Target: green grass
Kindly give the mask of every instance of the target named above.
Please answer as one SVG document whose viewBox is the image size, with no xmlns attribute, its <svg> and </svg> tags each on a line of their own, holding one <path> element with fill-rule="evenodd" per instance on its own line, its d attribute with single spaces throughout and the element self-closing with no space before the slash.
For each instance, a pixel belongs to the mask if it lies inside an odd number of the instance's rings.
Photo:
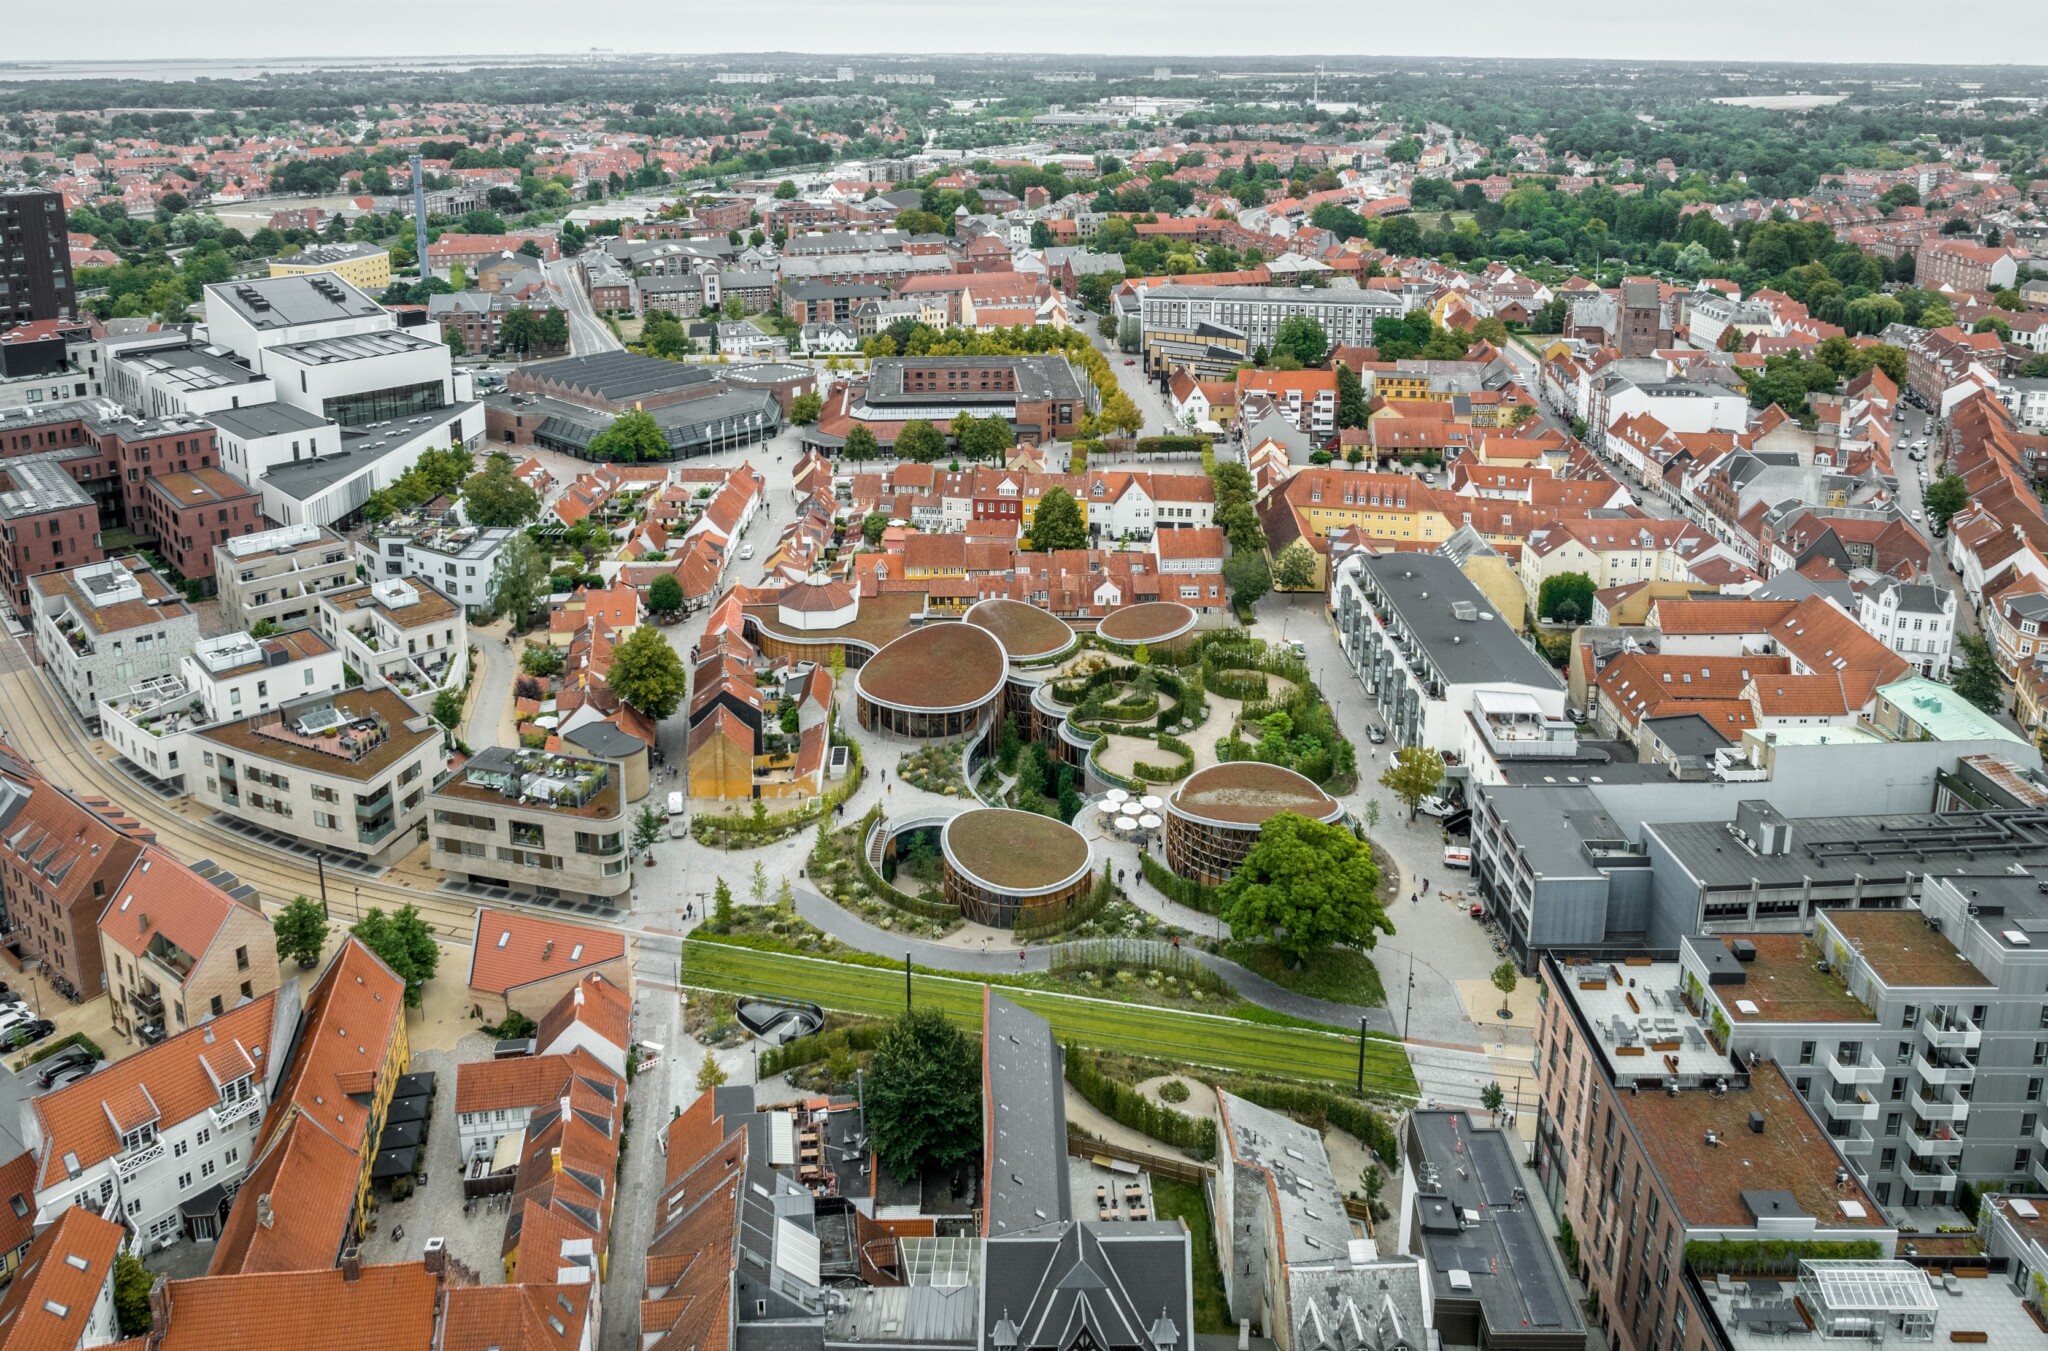
<svg viewBox="0 0 2048 1351">
<path fill-rule="evenodd" d="M 1154 1173 L 1150 1181 L 1157 1219 L 1182 1219 L 1189 1230 L 1194 1281 L 1194 1308 L 1195 1330 L 1198 1334 L 1230 1333 L 1235 1329 L 1221 1277 L 1207 1192 L 1200 1184 L 1182 1181 Z"/>
<path fill-rule="evenodd" d="M 1047 1018 L 1056 1037 L 1064 1042 L 1187 1065 L 1345 1085 L 1355 1082 L 1359 1050 L 1357 1038 L 1328 1032 L 1004 985 L 1005 996 Z M 720 992 L 812 1001 L 831 1010 L 882 1017 L 893 1016 L 903 1008 L 904 982 L 900 971 L 732 946 L 693 936 L 684 944 L 682 984 Z M 915 974 L 913 997 L 921 1007 L 937 1007 L 963 1025 L 979 1026 L 983 985 L 961 978 Z M 1402 1048 L 1390 1039 L 1372 1038 L 1367 1041 L 1365 1079 L 1371 1092 L 1414 1096 L 1416 1084 Z"/>
<path fill-rule="evenodd" d="M 1224 955 L 1276 984 L 1309 997 L 1368 1007 L 1385 1007 L 1386 999 L 1380 976 L 1370 956 L 1355 949 L 1327 949 L 1307 959 L 1300 970 L 1291 967 L 1286 957 L 1277 949 L 1265 944 L 1234 942 L 1225 947 Z"/>
</svg>

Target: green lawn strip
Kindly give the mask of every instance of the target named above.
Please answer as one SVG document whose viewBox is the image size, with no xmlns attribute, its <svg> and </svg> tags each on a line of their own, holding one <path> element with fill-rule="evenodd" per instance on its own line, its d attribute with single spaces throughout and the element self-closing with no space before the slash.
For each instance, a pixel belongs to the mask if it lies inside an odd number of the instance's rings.
<svg viewBox="0 0 2048 1351">
<path fill-rule="evenodd" d="M 1234 942 L 1225 947 L 1223 955 L 1276 984 L 1306 996 L 1341 1003 L 1371 1007 L 1384 1007 L 1386 1002 L 1381 979 L 1371 957 L 1365 952 L 1347 948 L 1327 949 L 1306 959 L 1301 969 L 1293 969 L 1285 955 L 1268 944 Z"/>
<path fill-rule="evenodd" d="M 1229 1333 L 1235 1329 L 1221 1277 L 1206 1189 L 1197 1183 L 1181 1181 L 1155 1173 L 1150 1176 L 1155 1216 L 1161 1220 L 1182 1219 L 1189 1229 L 1194 1285 L 1194 1316 L 1196 1333 Z"/>
<path fill-rule="evenodd" d="M 1012 987 L 1005 994 L 1046 1018 L 1061 1041 L 1187 1064 L 1345 1084 L 1353 1083 L 1357 1072 L 1357 1039 L 1311 1030 L 1274 1027 L 1240 1019 Z M 693 937 L 684 944 L 683 984 L 699 988 L 813 1002 L 842 1011 L 888 1018 L 901 1010 L 903 983 L 898 974 L 850 963 L 741 948 Z M 980 983 L 951 977 L 915 975 L 912 996 L 921 1006 L 937 1008 L 964 1024 L 978 1026 L 982 1000 Z M 1366 1081 L 1374 1092 L 1411 1095 L 1417 1090 L 1404 1054 L 1395 1043 L 1372 1038 L 1367 1044 Z"/>
</svg>

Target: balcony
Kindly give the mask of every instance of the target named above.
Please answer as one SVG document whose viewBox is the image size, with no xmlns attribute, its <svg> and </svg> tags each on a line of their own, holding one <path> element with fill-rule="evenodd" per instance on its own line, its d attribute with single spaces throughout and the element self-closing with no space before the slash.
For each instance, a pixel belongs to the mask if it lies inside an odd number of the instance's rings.
<svg viewBox="0 0 2048 1351">
<path fill-rule="evenodd" d="M 124 1181 L 130 1179 L 142 1168 L 148 1164 L 166 1156 L 168 1148 L 161 1139 L 157 1139 L 149 1146 L 141 1150 L 120 1157 L 117 1162 L 117 1172 Z"/>
<path fill-rule="evenodd" d="M 163 1017 L 164 1008 L 160 991 L 151 990 L 147 992 L 138 987 L 129 991 L 129 1002 L 132 1009 L 145 1018 L 159 1020 Z"/>
<path fill-rule="evenodd" d="M 1877 1062 L 1873 1054 L 1866 1050 L 1858 1060 L 1852 1063 L 1845 1063 L 1833 1056 L 1827 1057 L 1826 1062 L 1830 1074 L 1836 1084 L 1845 1087 L 1874 1085 L 1883 1081 L 1886 1073 L 1885 1067 Z"/>
<path fill-rule="evenodd" d="M 1962 1015 L 1955 1015 L 1941 1022 L 1931 1018 L 1922 1018 L 1918 1024 L 1921 1035 L 1929 1045 L 1937 1049 L 1958 1051 L 1979 1048 L 1982 1040 L 1982 1030 Z"/>
<path fill-rule="evenodd" d="M 232 1103 L 218 1104 L 210 1110 L 217 1127 L 224 1127 L 253 1114 L 260 1110 L 261 1100 L 257 1094 L 252 1094 Z"/>
<path fill-rule="evenodd" d="M 1923 1053 L 1916 1051 L 1913 1058 L 1913 1067 L 1925 1084 L 1943 1086 L 1974 1083 L 1976 1067 L 1964 1061 L 1945 1059 L 1939 1063 L 1929 1060 Z"/>
<path fill-rule="evenodd" d="M 374 845 L 393 832 L 396 821 L 388 817 L 381 821 L 365 824 L 358 829 L 358 841 L 367 845 Z"/>
<path fill-rule="evenodd" d="M 2029 1172 L 2037 1191 L 2048 1191 L 2048 1155 L 2035 1155 L 2029 1163 Z"/>
<path fill-rule="evenodd" d="M 1936 1163 L 1923 1166 L 1916 1165 L 1909 1157 L 1903 1163 L 1901 1174 L 1904 1184 L 1915 1191 L 1944 1193 L 1952 1191 L 1957 1181 L 1956 1175 L 1944 1164 Z"/>
<path fill-rule="evenodd" d="M 1873 1153 L 1875 1148 L 1875 1139 L 1868 1129 L 1857 1127 L 1845 1135 L 1832 1136 L 1833 1142 L 1844 1155 L 1853 1159 L 1866 1157 Z"/>
<path fill-rule="evenodd" d="M 1824 1094 L 1822 1100 L 1825 1113 L 1830 1119 L 1836 1121 L 1871 1122 L 1876 1121 L 1880 1106 L 1867 1090 L 1857 1089 L 1850 1096 L 1840 1097 L 1834 1094 Z"/>
<path fill-rule="evenodd" d="M 1911 1105 L 1918 1116 L 1926 1121 L 1960 1123 L 1968 1120 L 1970 1101 L 1959 1098 L 1948 1100 L 1926 1097 L 1917 1086 L 1910 1096 Z"/>
<path fill-rule="evenodd" d="M 1911 1155 L 1953 1158 L 1960 1155 L 1964 1144 L 1963 1138 L 1956 1135 L 1949 1126 L 1930 1123 L 1915 1123 L 1910 1121 L 1905 1124 L 1902 1134 Z"/>
</svg>

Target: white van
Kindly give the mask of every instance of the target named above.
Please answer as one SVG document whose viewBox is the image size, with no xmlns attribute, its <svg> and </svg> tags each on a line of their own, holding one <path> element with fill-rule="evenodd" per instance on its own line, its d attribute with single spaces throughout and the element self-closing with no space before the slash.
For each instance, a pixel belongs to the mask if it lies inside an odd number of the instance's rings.
<svg viewBox="0 0 2048 1351">
<path fill-rule="evenodd" d="M 1469 848 L 1454 846 L 1445 848 L 1443 852 L 1443 861 L 1445 866 L 1454 869 L 1471 869 L 1471 852 Z"/>
<path fill-rule="evenodd" d="M 679 791 L 670 791 L 667 796 L 668 833 L 671 838 L 681 838 L 687 836 L 689 825 L 684 795 Z"/>
</svg>

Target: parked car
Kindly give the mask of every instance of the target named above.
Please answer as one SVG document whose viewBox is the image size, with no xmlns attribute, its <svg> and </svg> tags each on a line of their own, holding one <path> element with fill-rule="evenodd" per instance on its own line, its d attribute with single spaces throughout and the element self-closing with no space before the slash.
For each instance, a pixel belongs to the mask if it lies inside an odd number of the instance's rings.
<svg viewBox="0 0 2048 1351">
<path fill-rule="evenodd" d="M 1376 725 L 1369 725 L 1366 730 L 1368 741 L 1375 745 L 1385 744 L 1387 738 L 1387 734 L 1384 729 Z"/>
<path fill-rule="evenodd" d="M 749 544 L 742 547 L 739 557 L 743 560 L 751 560 L 754 555 L 754 550 L 753 546 Z"/>
<path fill-rule="evenodd" d="M 74 1068 L 91 1065 L 95 1059 L 91 1052 L 81 1046 L 73 1045 L 56 1052 L 38 1065 L 36 1078 L 39 1086 L 45 1089 L 49 1088 L 59 1076 Z"/>
<path fill-rule="evenodd" d="M 1443 858 L 1444 866 L 1455 869 L 1469 869 L 1471 865 L 1471 852 L 1469 848 L 1458 846 L 1444 848 Z"/>
<path fill-rule="evenodd" d="M 1423 814 L 1438 818 L 1448 817 L 1459 809 L 1457 805 L 1440 796 L 1431 796 L 1423 799 L 1419 806 L 1419 811 Z"/>
<path fill-rule="evenodd" d="M 88 1062 L 81 1064 L 76 1064 L 68 1068 L 55 1077 L 46 1087 L 51 1090 L 60 1089 L 85 1078 L 92 1074 L 97 1069 L 97 1062 Z"/>
</svg>

